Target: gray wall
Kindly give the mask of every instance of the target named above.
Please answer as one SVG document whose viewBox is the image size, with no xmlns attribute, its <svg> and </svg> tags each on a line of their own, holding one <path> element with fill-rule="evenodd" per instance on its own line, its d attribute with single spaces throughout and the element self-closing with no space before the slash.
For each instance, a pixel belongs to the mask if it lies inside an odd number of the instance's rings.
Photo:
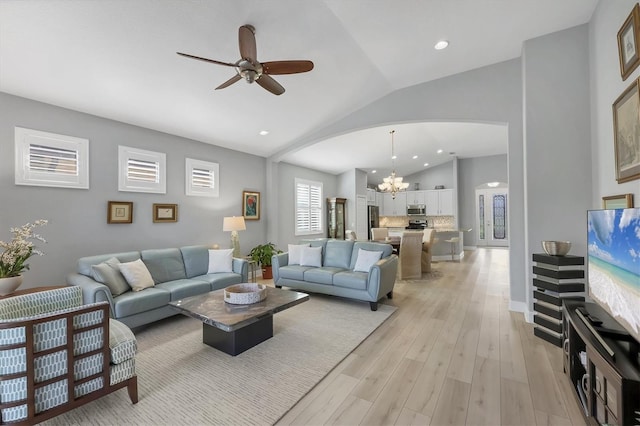
<svg viewBox="0 0 640 426">
<path fill-rule="evenodd" d="M 523 74 L 525 127 L 525 176 L 526 198 L 525 202 L 527 251 L 527 297 L 532 298 L 531 254 L 541 252 L 541 240 L 567 240 L 573 242 L 571 254 L 586 256 L 586 210 L 590 207 L 591 193 L 591 154 L 589 149 L 590 133 L 590 120 L 588 34 L 588 25 L 577 27 L 527 41 L 523 50 Z M 533 309 L 531 299 L 528 308 Z"/>
<path fill-rule="evenodd" d="M 599 1 L 589 26 L 589 59 L 591 106 L 591 145 L 593 174 L 591 208 L 601 208 L 602 197 L 630 193 L 634 194 L 635 206 L 640 206 L 640 179 L 620 184 L 615 181 L 615 164 L 613 134 L 612 104 L 618 97 L 640 74 L 640 66 L 623 82 L 618 63 L 617 32 L 637 2 L 636 0 L 619 0 L 615 1 Z"/>
<path fill-rule="evenodd" d="M 172 247 L 191 244 L 219 244 L 223 247 L 229 246 L 230 234 L 222 231 L 223 216 L 242 215 L 242 190 L 265 191 L 265 162 L 263 158 L 226 149 L 9 95 L 0 92 L 0 240 L 10 240 L 9 228 L 41 218 L 48 219 L 50 224 L 38 230 L 49 242 L 41 247 L 46 256 L 33 256 L 31 262 L 31 270 L 25 273 L 23 287 L 64 284 L 67 273 L 74 269 L 76 259 L 82 256 L 120 251 Z M 90 190 L 39 187 L 14 185 L 14 126 L 39 130 L 89 139 Z M 118 144 L 167 153 L 167 194 L 149 194 L 118 191 L 117 166 Z M 185 196 L 185 157 L 220 163 L 220 194 L 219 198 L 189 197 Z M 134 224 L 106 224 L 107 204 L 109 200 L 134 201 Z M 246 254 L 254 245 L 265 240 L 267 219 L 263 216 L 260 221 L 247 221 L 247 230 L 240 232 L 241 251 Z M 178 223 L 157 223 L 152 222 L 152 203 L 178 203 Z M 269 201 L 263 198 L 263 210 Z"/>
<path fill-rule="evenodd" d="M 508 125 L 509 147 L 509 182 L 511 198 L 509 222 L 512 226 L 510 257 L 510 295 L 513 309 L 525 310 L 527 286 L 525 270 L 524 217 L 523 131 L 521 59 L 514 59 L 396 91 L 334 123 L 297 141 L 300 146 L 358 129 L 403 122 L 430 121 L 444 120 L 448 121 L 479 122 Z M 454 185 L 457 185 L 457 167 L 454 167 Z"/>
<path fill-rule="evenodd" d="M 322 232 L 318 234 L 301 237 L 302 236 L 295 236 L 295 199 L 294 195 L 295 187 L 295 178 L 298 178 L 321 182 L 323 183 L 324 198 L 340 196 L 337 192 L 337 177 L 333 175 L 292 165 L 287 163 L 278 163 L 277 174 L 274 178 L 277 183 L 280 195 L 277 202 L 272 205 L 272 211 L 274 212 L 270 217 L 270 222 L 277 222 L 278 234 L 269 239 L 281 249 L 286 250 L 288 244 L 294 244 L 303 238 L 327 237 L 326 222 L 326 218 L 324 218 L 325 226 Z"/>
<path fill-rule="evenodd" d="M 414 190 L 414 183 L 418 183 L 420 190 L 428 190 L 433 189 L 438 185 L 444 185 L 446 189 L 455 188 L 453 167 L 454 161 L 452 160 L 445 163 L 430 167 L 423 171 L 404 177 L 404 181 L 410 183 L 408 190 Z"/>
<path fill-rule="evenodd" d="M 473 231 L 464 234 L 464 243 L 465 247 L 477 245 L 477 232 L 475 220 L 476 205 L 475 202 L 475 191 L 478 186 L 488 182 L 508 182 L 508 177 L 507 166 L 508 160 L 507 155 L 496 155 L 483 157 L 464 159 L 459 159 L 458 176 L 458 202 L 459 224 L 461 228 L 473 228 Z"/>
</svg>

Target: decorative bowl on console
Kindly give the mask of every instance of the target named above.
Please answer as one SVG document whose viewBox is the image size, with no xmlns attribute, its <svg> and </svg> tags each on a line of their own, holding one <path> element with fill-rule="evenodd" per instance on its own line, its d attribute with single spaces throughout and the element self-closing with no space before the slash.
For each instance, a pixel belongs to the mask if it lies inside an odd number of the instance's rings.
<svg viewBox="0 0 640 426">
<path fill-rule="evenodd" d="M 563 256 L 567 255 L 570 250 L 572 242 L 568 241 L 542 241 L 542 245 L 543 249 L 548 255 L 555 256 Z"/>
<path fill-rule="evenodd" d="M 224 288 L 224 301 L 231 304 L 237 304 L 244 305 L 257 303 L 264 300 L 267 295 L 266 286 L 262 284 L 248 283 L 241 283 Z"/>
</svg>

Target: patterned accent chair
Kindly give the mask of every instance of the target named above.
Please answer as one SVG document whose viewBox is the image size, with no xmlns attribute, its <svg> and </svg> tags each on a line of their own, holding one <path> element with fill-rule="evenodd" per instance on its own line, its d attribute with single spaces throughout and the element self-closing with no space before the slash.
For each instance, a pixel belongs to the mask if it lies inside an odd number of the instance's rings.
<svg viewBox="0 0 640 426">
<path fill-rule="evenodd" d="M 137 403 L 137 377 L 135 373 L 135 354 L 137 350 L 137 343 L 134 335 L 126 325 L 109 318 L 109 303 L 105 302 L 83 305 L 82 288 L 75 286 L 61 288 L 2 299 L 0 305 L 0 423 L 31 424 L 41 422 L 126 386 L 132 403 Z"/>
</svg>

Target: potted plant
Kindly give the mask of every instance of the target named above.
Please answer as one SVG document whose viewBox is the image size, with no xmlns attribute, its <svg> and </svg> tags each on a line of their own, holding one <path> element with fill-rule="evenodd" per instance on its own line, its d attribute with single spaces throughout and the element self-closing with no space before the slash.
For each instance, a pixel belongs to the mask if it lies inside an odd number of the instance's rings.
<svg viewBox="0 0 640 426">
<path fill-rule="evenodd" d="M 259 245 L 251 249 L 249 255 L 253 261 L 258 262 L 261 266 L 262 274 L 262 278 L 267 279 L 273 278 L 272 271 L 272 256 L 276 254 L 282 253 L 282 251 L 276 248 L 273 243 L 269 242 L 269 243 Z"/>
<path fill-rule="evenodd" d="M 38 226 L 42 226 L 47 224 L 47 220 L 38 220 L 33 223 L 28 223 L 20 227 L 10 229 L 13 235 L 13 239 L 10 242 L 0 241 L 0 282 L 0 295 L 4 296 L 13 292 L 22 284 L 22 272 L 29 270 L 29 265 L 25 262 L 33 255 L 43 255 L 41 251 L 36 249 L 33 240 L 37 240 L 43 242 L 47 242 L 44 238 L 34 232 L 34 228 Z"/>
</svg>

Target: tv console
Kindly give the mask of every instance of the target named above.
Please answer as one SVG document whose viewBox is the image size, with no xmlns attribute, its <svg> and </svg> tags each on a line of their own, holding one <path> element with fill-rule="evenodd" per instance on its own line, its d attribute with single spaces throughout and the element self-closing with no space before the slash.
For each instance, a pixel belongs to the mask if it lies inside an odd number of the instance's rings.
<svg viewBox="0 0 640 426">
<path fill-rule="evenodd" d="M 582 301 L 564 300 L 563 305 L 563 368 L 573 386 L 577 400 L 582 408 L 585 418 L 590 425 L 611 424 L 638 424 L 640 420 L 640 367 L 638 359 L 638 343 L 602 308 L 598 304 Z"/>
</svg>

